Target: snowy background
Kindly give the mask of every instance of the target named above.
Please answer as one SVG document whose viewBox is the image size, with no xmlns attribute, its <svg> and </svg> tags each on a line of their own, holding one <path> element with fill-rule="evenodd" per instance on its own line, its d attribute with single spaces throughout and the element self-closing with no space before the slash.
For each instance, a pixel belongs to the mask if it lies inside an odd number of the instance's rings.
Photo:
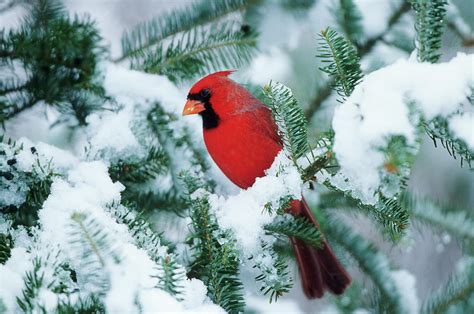
<svg viewBox="0 0 474 314">
<path fill-rule="evenodd" d="M 333 23 L 327 8 L 330 1 L 321 0 L 308 12 L 295 16 L 285 13 L 279 6 L 267 5 L 260 31 L 260 51 L 248 68 L 241 69 L 234 78 L 243 83 L 249 82 L 260 85 L 266 84 L 270 79 L 279 81 L 291 87 L 300 102 L 304 107 L 314 95 L 314 91 L 322 76 L 315 57 L 316 35 L 320 30 Z M 70 181 L 99 191 L 98 195 L 92 197 L 98 204 L 116 198 L 121 186 L 112 186 L 103 175 L 106 170 L 98 166 L 87 170 L 76 158 L 81 158 L 88 140 L 95 147 L 114 149 L 123 153 L 131 152 L 139 146 L 129 128 L 124 128 L 134 116 L 132 110 L 124 110 L 114 117 L 91 115 L 87 129 L 72 132 L 65 126 L 48 127 L 57 117 L 57 113 L 45 106 L 38 106 L 25 112 L 6 123 L 6 134 L 14 138 L 26 138 L 32 142 L 40 141 L 70 151 L 71 155 L 58 157 L 58 151 L 51 152 L 52 148 L 44 146 L 43 152 L 56 158 L 65 168 L 76 169 L 69 174 Z M 367 228 L 368 223 L 362 219 L 351 217 L 351 221 L 362 233 L 382 247 L 384 251 L 401 269 L 396 276 L 414 307 L 431 291 L 440 285 L 458 265 L 461 255 L 459 244 L 447 234 L 437 234 L 422 226 L 414 226 L 400 247 L 392 247 L 381 239 L 376 231 Z M 417 195 L 439 200 L 442 204 L 451 204 L 474 211 L 474 177 L 472 172 L 460 167 L 459 162 L 448 155 L 444 149 L 434 147 L 428 137 L 422 143 L 409 182 L 410 190 Z M 102 35 L 109 46 L 111 59 L 120 56 L 120 38 L 123 31 L 168 9 L 184 4 L 187 0 L 66 0 L 66 5 L 71 12 L 90 15 L 97 21 Z M 180 113 L 189 85 L 175 86 L 166 79 L 126 71 L 119 65 L 105 63 L 103 71 L 107 91 L 119 98 L 120 102 L 131 106 L 145 99 L 159 99 L 172 112 Z M 318 301 L 309 301 L 304 298 L 299 285 L 295 284 L 293 290 L 275 305 L 269 305 L 266 298 L 249 297 L 248 305 L 260 312 L 313 312 Z M 386 20 L 398 1 L 382 0 L 357 0 L 364 17 L 364 28 L 367 35 L 380 33 L 384 29 Z M 364 70 L 371 70 L 394 62 L 399 59 L 408 60 L 409 55 L 402 51 L 381 44 L 374 48 L 373 56 L 369 56 L 363 60 Z M 330 124 L 336 102 L 330 97 L 323 105 L 323 109 L 311 120 L 311 126 L 316 130 L 326 129 Z M 473 54 L 474 48 L 459 48 L 458 39 L 447 31 L 443 43 L 443 56 L 441 62 L 451 60 L 458 50 Z M 18 7 L 0 17 L 0 27 L 15 27 L 24 12 Z M 470 0 L 457 0 L 457 4 L 466 21 L 471 21 L 471 30 L 474 25 L 474 3 Z M 75 196 L 72 190 L 67 201 L 51 199 L 42 215 L 58 215 L 54 202 L 68 203 Z M 213 172 L 225 191 L 231 193 L 239 192 L 214 167 Z M 194 137 L 197 142 L 201 141 L 199 120 L 185 120 L 195 132 Z M 472 79 L 474 68 L 472 59 L 464 61 L 466 80 Z M 407 16 L 405 31 L 412 32 L 413 19 Z M 67 190 L 72 187 L 65 183 L 52 188 Z M 95 181 L 88 182 L 85 173 L 94 175 Z M 102 191 L 96 182 L 103 182 L 108 188 Z M 474 141 L 473 125 L 467 135 Z M 156 90 L 157 85 L 167 93 Z"/>
</svg>

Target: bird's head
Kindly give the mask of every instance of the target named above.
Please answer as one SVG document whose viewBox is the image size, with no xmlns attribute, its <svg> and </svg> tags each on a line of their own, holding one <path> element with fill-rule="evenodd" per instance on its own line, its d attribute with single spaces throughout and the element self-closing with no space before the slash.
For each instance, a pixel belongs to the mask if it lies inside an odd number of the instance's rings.
<svg viewBox="0 0 474 314">
<path fill-rule="evenodd" d="M 182 113 L 184 116 L 198 114 L 202 116 L 204 129 L 211 129 L 217 127 L 219 121 L 227 116 L 234 110 L 232 98 L 235 93 L 235 88 L 237 84 L 227 77 L 234 71 L 230 70 L 228 71 L 222 71 L 211 74 L 204 77 L 194 84 L 188 93 L 187 100 Z"/>
</svg>

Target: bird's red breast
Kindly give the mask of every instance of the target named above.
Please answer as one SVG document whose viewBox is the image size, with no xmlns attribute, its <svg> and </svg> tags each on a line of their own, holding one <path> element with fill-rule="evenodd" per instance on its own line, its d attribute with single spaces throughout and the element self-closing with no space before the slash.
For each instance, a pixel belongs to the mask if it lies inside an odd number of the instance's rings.
<svg viewBox="0 0 474 314">
<path fill-rule="evenodd" d="M 264 172 L 271 166 L 276 156 L 282 148 L 281 140 L 277 132 L 277 127 L 272 118 L 270 110 L 247 90 L 227 77 L 228 73 L 218 72 L 202 79 L 193 86 L 188 97 L 193 103 L 189 105 L 193 108 L 202 104 L 204 109 L 199 112 L 203 118 L 203 136 L 209 154 L 221 170 L 233 183 L 242 188 L 247 188 L 254 184 L 256 178 L 264 176 Z M 186 114 L 187 108 L 182 112 Z"/>
</svg>

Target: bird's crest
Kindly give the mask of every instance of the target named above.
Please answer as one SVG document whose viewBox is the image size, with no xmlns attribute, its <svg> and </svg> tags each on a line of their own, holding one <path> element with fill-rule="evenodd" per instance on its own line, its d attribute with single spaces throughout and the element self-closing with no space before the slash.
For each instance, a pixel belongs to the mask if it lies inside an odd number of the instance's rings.
<svg viewBox="0 0 474 314">
<path fill-rule="evenodd" d="M 236 72 L 236 70 L 227 70 L 223 71 L 220 71 L 213 73 L 207 76 L 210 77 L 217 76 L 226 77 L 233 73 L 234 72 Z"/>
</svg>

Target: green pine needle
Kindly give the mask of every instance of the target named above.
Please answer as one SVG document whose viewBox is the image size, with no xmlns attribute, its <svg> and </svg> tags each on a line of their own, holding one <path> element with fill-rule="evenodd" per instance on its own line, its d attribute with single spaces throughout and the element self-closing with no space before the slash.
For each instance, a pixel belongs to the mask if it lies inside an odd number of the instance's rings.
<svg viewBox="0 0 474 314">
<path fill-rule="evenodd" d="M 179 33 L 189 31 L 199 26 L 215 22 L 224 17 L 234 12 L 242 11 L 248 6 L 251 1 L 243 0 L 228 0 L 212 1 L 200 0 L 189 5 L 169 12 L 164 14 L 144 23 L 140 24 L 130 31 L 125 33 L 122 37 L 122 50 L 123 56 L 116 61 L 120 61 L 126 58 L 130 57 L 134 58 L 143 55 L 147 51 L 152 50 L 153 46 L 158 44 L 164 39 L 178 34 Z"/>
<path fill-rule="evenodd" d="M 164 174 L 168 170 L 169 162 L 168 156 L 160 149 L 155 147 L 151 147 L 148 152 L 145 158 L 134 161 L 130 160 L 125 161 L 121 160 L 109 167 L 109 171 L 111 178 L 115 181 L 117 180 L 126 185 L 134 183 L 142 183 L 155 178 L 159 175 Z"/>
<path fill-rule="evenodd" d="M 353 0 L 340 0 L 332 7 L 331 8 L 331 12 L 338 25 L 338 27 L 340 30 L 351 43 L 355 45 L 361 41 L 363 34 L 362 15 L 357 6 Z"/>
<path fill-rule="evenodd" d="M 444 230 L 461 239 L 464 239 L 474 243 L 474 220 L 468 213 L 468 211 L 443 210 L 431 202 L 422 200 L 411 199 L 405 201 L 411 205 L 409 205 L 412 218 L 419 222 L 429 225 L 439 230 Z"/>
<path fill-rule="evenodd" d="M 428 123 L 422 123 L 422 126 L 427 134 L 433 141 L 434 146 L 437 147 L 439 142 L 447 151 L 449 155 L 455 159 L 459 156 L 461 168 L 466 164 L 472 169 L 472 161 L 474 158 L 474 152 L 470 150 L 465 142 L 459 139 L 456 139 L 451 132 L 448 127 L 448 123 L 446 119 L 437 118 Z"/>
<path fill-rule="evenodd" d="M 275 234 L 279 234 L 291 237 L 297 238 L 317 248 L 322 246 L 323 237 L 319 229 L 310 221 L 303 217 L 297 217 L 290 215 L 284 215 L 276 218 L 272 223 L 265 225 L 265 230 L 270 233 Z"/>
<path fill-rule="evenodd" d="M 203 280 L 208 289 L 208 295 L 213 302 L 219 305 L 228 312 L 233 313 L 243 312 L 245 305 L 243 294 L 243 286 L 239 277 L 239 272 L 240 262 L 238 253 L 235 245 L 235 241 L 230 233 L 220 230 L 215 217 L 210 211 L 210 205 L 205 195 L 196 199 L 189 197 L 188 200 L 191 210 L 190 214 L 192 230 L 188 240 L 194 253 L 194 258 L 189 275 Z M 190 195 L 198 188 L 202 186 L 196 178 L 189 175 L 183 174 L 183 179 Z"/>
<path fill-rule="evenodd" d="M 262 243 L 262 253 L 264 259 L 266 253 L 273 261 L 271 268 L 264 262 L 255 262 L 254 268 L 257 268 L 261 273 L 254 279 L 262 284 L 260 290 L 265 295 L 269 295 L 269 303 L 275 302 L 292 288 L 293 282 L 289 272 L 288 265 L 284 257 L 278 253 L 267 243 Z"/>
<path fill-rule="evenodd" d="M 325 224 L 325 233 L 332 239 L 333 239 L 351 255 L 356 260 L 360 267 L 372 280 L 384 298 L 384 302 L 388 309 L 388 313 L 405 313 L 400 293 L 391 275 L 391 270 L 387 257 L 377 250 L 373 244 L 354 232 L 352 229 L 339 220 L 334 218 L 330 218 L 330 223 Z"/>
<path fill-rule="evenodd" d="M 90 295 L 85 297 L 81 297 L 77 300 L 72 301 L 71 299 L 64 300 L 60 300 L 57 307 L 55 311 L 58 314 L 69 314 L 88 313 L 92 313 L 97 314 L 102 313 L 106 313 L 105 305 L 103 304 L 101 299 L 96 295 Z"/>
<path fill-rule="evenodd" d="M 363 74 L 360 67 L 360 58 L 358 57 L 356 48 L 346 39 L 335 31 L 329 28 L 328 28 L 319 34 L 319 53 L 317 56 L 326 66 L 319 68 L 335 80 L 335 91 L 344 99 L 350 96 L 355 87 L 360 83 L 363 77 Z"/>
<path fill-rule="evenodd" d="M 280 135 L 287 150 L 290 154 L 296 166 L 298 166 L 297 162 L 298 158 L 304 156 L 311 151 L 308 141 L 308 130 L 306 118 L 303 111 L 294 97 L 290 88 L 278 82 L 270 82 L 263 90 L 264 94 L 268 100 L 264 102 L 271 109 L 274 119 L 278 126 Z"/>
<path fill-rule="evenodd" d="M 116 250 L 116 245 L 119 243 L 114 243 L 107 229 L 102 225 L 91 217 L 86 217 L 84 213 L 76 212 L 71 215 L 71 220 L 69 236 L 69 242 L 75 249 L 76 257 L 80 264 L 79 268 L 75 269 L 77 276 L 81 276 L 81 282 L 86 282 L 97 289 L 97 293 L 102 296 L 108 291 L 109 285 L 109 276 L 104 270 L 107 262 L 111 260 L 115 263 L 120 263 L 120 257 Z"/>
<path fill-rule="evenodd" d="M 474 264 L 471 260 L 467 260 L 464 266 L 464 270 L 453 275 L 443 287 L 429 296 L 422 306 L 420 313 L 425 314 L 459 313 L 472 313 L 474 310 L 474 306 L 471 299 L 474 297 Z"/>
<path fill-rule="evenodd" d="M 177 263 L 175 255 L 167 252 L 167 248 L 163 247 L 167 242 L 162 239 L 162 235 L 155 232 L 151 227 L 147 220 L 142 219 L 140 214 L 137 214 L 133 211 L 121 205 L 110 206 L 109 210 L 115 217 L 118 223 L 122 223 L 127 225 L 130 233 L 134 240 L 137 247 L 145 250 L 152 261 L 157 264 L 157 273 L 153 276 L 158 279 L 157 287 L 166 291 L 179 299 L 181 296 L 185 279 L 185 269 Z"/>
<path fill-rule="evenodd" d="M 377 221 L 382 228 L 384 234 L 388 235 L 394 241 L 401 239 L 406 232 L 409 225 L 409 221 L 410 215 L 404 202 L 403 197 L 389 198 L 381 196 L 378 203 L 374 205 L 363 204 L 359 199 L 354 198 L 350 193 L 344 192 L 331 185 L 328 181 L 323 184 L 332 191 L 321 195 L 320 207 L 323 209 L 336 208 L 341 208 L 361 211 L 363 213 L 368 215 Z"/>
<path fill-rule="evenodd" d="M 417 34 L 417 41 L 418 59 L 422 62 L 436 63 L 441 55 L 439 51 L 442 43 L 441 41 L 444 30 L 445 22 L 447 0 L 410 0 L 413 9 L 416 15 L 415 29 Z"/>
<path fill-rule="evenodd" d="M 92 112 L 102 109 L 103 104 L 107 97 L 98 77 L 98 64 L 106 51 L 101 45 L 101 38 L 94 22 L 87 18 L 70 18 L 67 14 L 61 1 L 53 0 L 35 0 L 28 6 L 29 11 L 20 28 L 0 33 L 0 71 L 5 70 L 5 80 L 0 85 L 0 123 L 24 110 L 34 106 L 37 102 L 42 100 L 46 103 L 54 106 L 63 114 L 58 122 L 73 120 L 76 124 L 85 125 L 87 116 Z M 20 70 L 26 74 L 20 80 L 16 74 Z M 11 73 L 15 62 L 15 73 Z"/>
<path fill-rule="evenodd" d="M 236 28 L 234 23 L 225 23 L 227 24 L 214 25 L 210 28 L 195 28 L 182 34 L 182 35 L 174 37 L 169 45 L 160 44 L 152 51 L 147 51 L 137 57 L 132 59 L 132 68 L 143 70 L 150 73 L 154 73 L 166 75 L 173 81 L 178 81 L 192 78 L 206 74 L 213 71 L 232 68 L 238 68 L 249 62 L 256 49 L 256 35 L 252 32 L 244 32 L 240 28 Z"/>
<path fill-rule="evenodd" d="M 27 272 L 26 273 L 24 280 L 25 285 L 22 291 L 22 295 L 16 298 L 18 305 L 24 313 L 46 313 L 44 306 L 38 303 L 38 298 L 40 291 L 43 287 L 45 285 L 44 280 L 44 275 L 43 264 L 40 258 L 35 258 L 33 261 L 33 269 Z"/>
<path fill-rule="evenodd" d="M 11 254 L 11 250 L 13 247 L 13 242 L 11 236 L 6 234 L 0 233 L 0 264 L 3 264 L 10 258 Z"/>
</svg>

